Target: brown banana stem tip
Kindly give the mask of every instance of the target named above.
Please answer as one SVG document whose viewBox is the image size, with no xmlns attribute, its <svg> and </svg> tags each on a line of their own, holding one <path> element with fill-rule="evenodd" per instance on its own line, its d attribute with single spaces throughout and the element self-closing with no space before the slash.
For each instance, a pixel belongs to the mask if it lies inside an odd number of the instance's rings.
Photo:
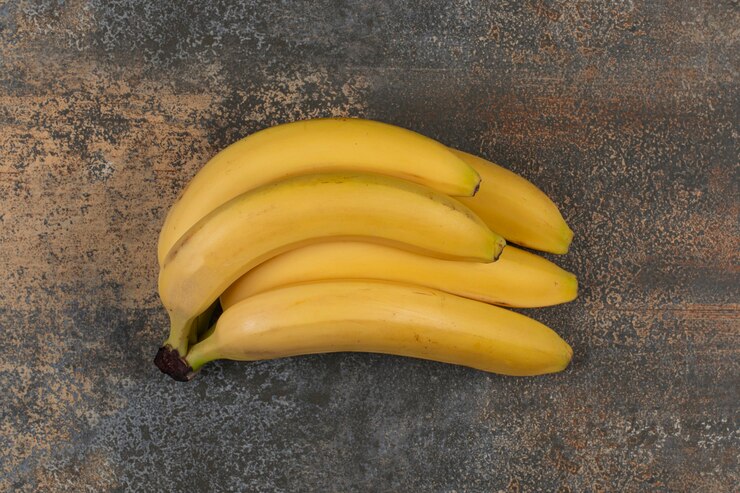
<svg viewBox="0 0 740 493">
<path fill-rule="evenodd" d="M 190 381 L 195 375 L 195 373 L 185 359 L 179 355 L 179 352 L 168 345 L 160 348 L 154 359 L 154 364 L 164 373 L 168 375 L 175 380 L 185 382 Z"/>
</svg>

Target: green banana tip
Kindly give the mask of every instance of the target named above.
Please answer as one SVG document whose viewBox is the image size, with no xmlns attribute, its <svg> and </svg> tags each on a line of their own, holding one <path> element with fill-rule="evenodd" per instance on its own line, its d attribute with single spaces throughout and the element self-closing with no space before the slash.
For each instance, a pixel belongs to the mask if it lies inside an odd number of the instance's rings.
<svg viewBox="0 0 740 493">
<path fill-rule="evenodd" d="M 159 349 L 154 359 L 154 363 L 161 371 L 177 381 L 181 381 L 186 382 L 191 380 L 196 374 L 184 358 L 180 356 L 179 352 L 167 344 Z"/>
</svg>

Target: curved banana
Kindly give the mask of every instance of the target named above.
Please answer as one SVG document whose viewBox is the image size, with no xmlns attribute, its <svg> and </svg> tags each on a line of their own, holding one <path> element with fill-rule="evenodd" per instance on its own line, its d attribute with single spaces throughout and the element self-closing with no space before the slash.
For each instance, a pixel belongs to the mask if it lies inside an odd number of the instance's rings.
<svg viewBox="0 0 740 493">
<path fill-rule="evenodd" d="M 215 301 L 227 287 L 248 271 L 268 259 L 288 250 L 319 241 L 362 238 L 366 241 L 383 242 L 441 257 L 467 259 L 489 262 L 497 258 L 505 244 L 503 239 L 490 231 L 480 219 L 454 199 L 425 187 L 407 181 L 380 175 L 346 174 L 320 174 L 295 177 L 248 192 L 219 207 L 196 224 L 176 243 L 166 258 L 159 277 L 160 296 L 170 315 L 171 331 L 164 349 L 185 354 L 193 321 Z"/>
<path fill-rule="evenodd" d="M 249 361 L 328 352 L 372 352 L 400 355 L 451 363 L 506 375 L 529 376 L 562 371 L 569 364 L 572 354 L 570 346 L 548 327 L 528 317 L 502 308 L 419 286 L 375 281 L 325 281 L 288 286 L 256 295 L 231 307 L 223 313 L 209 336 L 192 347 L 186 357 L 171 363 L 169 375 L 178 380 L 189 380 L 203 364 L 216 359 L 227 359 Z"/>
<path fill-rule="evenodd" d="M 229 287 L 221 297 L 221 305 L 225 310 L 246 298 L 278 287 L 302 282 L 337 279 L 375 279 L 420 285 L 488 303 L 518 307 L 541 307 L 574 300 L 577 294 L 577 281 L 575 276 L 542 257 L 511 246 L 506 246 L 497 262 L 483 263 L 438 259 L 382 245 L 357 242 L 324 242 L 289 251 L 269 260 L 250 271 Z"/>
<path fill-rule="evenodd" d="M 472 210 L 494 231 L 513 243 L 539 250 L 559 254 L 567 253 L 573 234 L 560 213 L 557 207 L 547 195 L 526 179 L 504 168 L 482 158 L 454 149 L 454 153 L 476 170 L 481 177 L 481 186 L 479 192 L 473 197 L 460 197 L 460 201 Z"/>
<path fill-rule="evenodd" d="M 158 254 L 160 266 L 170 249 L 181 236 L 200 219 L 225 202 L 251 189 L 289 177 L 303 174 L 342 171 L 379 173 L 406 179 L 454 196 L 470 196 L 476 193 L 480 180 L 474 170 L 442 144 L 412 131 L 391 125 L 364 119 L 330 118 L 302 121 L 276 126 L 253 134 L 234 143 L 217 154 L 197 173 L 168 214 L 159 237 Z"/>
</svg>

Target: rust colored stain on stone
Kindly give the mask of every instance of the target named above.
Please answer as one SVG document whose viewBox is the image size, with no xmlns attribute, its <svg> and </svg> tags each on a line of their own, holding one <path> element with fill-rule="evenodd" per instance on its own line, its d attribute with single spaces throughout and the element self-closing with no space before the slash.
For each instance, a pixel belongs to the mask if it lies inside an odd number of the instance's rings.
<svg viewBox="0 0 740 493">
<path fill-rule="evenodd" d="M 0 4 L 0 259 L 0 387 L 5 397 L 0 422 L 0 491 L 361 490 L 426 491 L 732 491 L 738 485 L 740 262 L 740 168 L 737 161 L 737 6 L 727 2 L 360 2 L 157 2 L 141 0 L 51 2 L 11 0 Z M 326 355 L 255 364 L 215 363 L 188 384 L 175 385 L 150 364 L 165 337 L 167 320 L 156 293 L 156 239 L 166 212 L 187 182 L 212 155 L 241 136 L 278 123 L 322 116 L 360 116 L 402 125 L 493 160 L 531 179 L 557 202 L 576 234 L 571 253 L 554 259 L 579 276 L 580 296 L 573 304 L 529 312 L 558 331 L 575 349 L 574 365 L 562 374 L 533 379 L 504 378 L 434 363 L 373 355 Z"/>
</svg>

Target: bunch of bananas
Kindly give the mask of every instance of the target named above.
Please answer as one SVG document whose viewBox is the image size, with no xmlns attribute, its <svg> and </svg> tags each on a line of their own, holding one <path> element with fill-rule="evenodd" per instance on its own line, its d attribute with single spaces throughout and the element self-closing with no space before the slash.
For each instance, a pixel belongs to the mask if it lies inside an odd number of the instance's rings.
<svg viewBox="0 0 740 493">
<path fill-rule="evenodd" d="M 326 352 L 351 351 L 387 353 L 441 361 L 508 375 L 536 375 L 564 370 L 573 351 L 554 331 L 533 319 L 497 306 L 538 307 L 571 301 L 578 294 L 576 277 L 538 255 L 506 245 L 506 241 L 546 252 L 566 253 L 573 235 L 553 202 L 529 181 L 484 159 L 450 148 L 414 132 L 391 125 L 360 119 L 317 119 L 276 126 L 250 135 L 219 152 L 197 173 L 168 214 L 159 239 L 159 293 L 171 320 L 170 334 L 154 360 L 157 367 L 177 380 L 188 381 L 203 364 L 216 359 L 257 360 Z"/>
</svg>

